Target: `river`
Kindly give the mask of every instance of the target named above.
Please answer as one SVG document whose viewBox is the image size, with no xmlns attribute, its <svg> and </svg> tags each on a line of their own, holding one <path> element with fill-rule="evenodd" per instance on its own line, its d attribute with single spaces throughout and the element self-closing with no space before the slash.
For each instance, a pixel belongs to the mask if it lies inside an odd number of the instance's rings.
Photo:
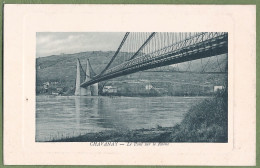
<svg viewBox="0 0 260 168">
<path fill-rule="evenodd" d="M 108 130 L 129 130 L 146 128 L 155 128 L 159 126 L 164 127 L 171 127 L 181 122 L 184 116 L 191 106 L 205 99 L 205 97 L 104 97 L 97 97 L 55 96 L 36 96 L 36 141 L 46 141 L 59 138 L 76 136 L 82 134 L 92 132 L 98 132 Z"/>
</svg>

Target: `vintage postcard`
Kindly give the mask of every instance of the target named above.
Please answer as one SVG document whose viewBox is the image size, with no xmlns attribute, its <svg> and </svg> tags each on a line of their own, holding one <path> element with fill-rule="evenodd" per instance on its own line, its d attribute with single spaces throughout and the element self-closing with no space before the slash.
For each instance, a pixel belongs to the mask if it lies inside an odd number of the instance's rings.
<svg viewBox="0 0 260 168">
<path fill-rule="evenodd" d="M 196 5 L 178 6 L 172 5 L 10 5 L 5 5 L 4 46 L 4 164 L 49 165 L 255 165 L 255 159 L 255 58 L 255 40 L 256 36 L 255 23 L 255 6 L 251 5 L 246 6 Z"/>
<path fill-rule="evenodd" d="M 228 142 L 228 36 L 227 32 L 150 32 L 102 33 L 87 33 L 48 33 L 37 33 L 36 48 L 36 142 L 116 142 Z M 73 52 L 73 54 L 65 54 L 64 52 Z M 76 52 L 85 49 L 86 52 Z"/>
</svg>

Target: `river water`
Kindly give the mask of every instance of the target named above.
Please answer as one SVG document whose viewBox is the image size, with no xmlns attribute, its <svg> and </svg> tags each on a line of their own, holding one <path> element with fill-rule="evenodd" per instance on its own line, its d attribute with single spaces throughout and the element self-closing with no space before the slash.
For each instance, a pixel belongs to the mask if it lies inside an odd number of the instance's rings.
<svg viewBox="0 0 260 168">
<path fill-rule="evenodd" d="M 56 139 L 64 137 L 69 137 L 91 132 L 98 132 L 108 130 L 122 130 L 129 129 L 156 128 L 157 126 L 170 127 L 180 123 L 186 113 L 191 107 L 193 105 L 205 99 L 205 97 L 93 97 L 59 96 L 55 97 L 47 96 L 36 96 L 36 141 L 47 141 L 52 139 Z"/>
</svg>

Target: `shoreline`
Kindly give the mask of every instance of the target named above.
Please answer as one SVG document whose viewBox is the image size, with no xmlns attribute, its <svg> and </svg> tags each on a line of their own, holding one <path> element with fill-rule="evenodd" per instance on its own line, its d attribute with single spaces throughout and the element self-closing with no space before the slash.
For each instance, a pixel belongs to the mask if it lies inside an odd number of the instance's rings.
<svg viewBox="0 0 260 168">
<path fill-rule="evenodd" d="M 100 97 L 115 98 L 125 97 L 128 98 L 150 98 L 148 97 L 154 98 L 158 97 L 160 98 L 164 97 L 162 98 L 166 97 L 164 98 L 171 97 L 181 97 L 185 98 L 200 97 L 210 98 L 212 97 L 213 99 L 214 95 L 204 95 L 192 96 L 194 95 L 186 96 L 180 96 L 178 95 L 174 96 L 176 95 L 171 96 L 167 95 L 157 96 L 118 96 L 120 95 L 114 96 L 103 95 L 93 96 L 83 96 L 67 95 L 53 95 L 43 94 L 39 94 L 35 96 L 37 96 L 55 97 L 82 97 L 95 98 Z"/>
<path fill-rule="evenodd" d="M 105 142 L 165 142 L 163 141 L 165 140 L 161 139 L 163 135 L 169 135 L 179 126 L 178 124 L 172 127 L 162 127 L 158 126 L 158 128 L 145 129 L 125 130 L 113 130 L 103 131 L 95 133 L 88 133 L 74 137 L 70 137 L 58 139 L 54 139 L 50 141 L 47 141 L 48 142 L 96 142 L 100 141 Z M 42 142 L 46 142 L 46 141 L 39 141 Z"/>
<path fill-rule="evenodd" d="M 73 137 L 69 136 L 50 140 L 45 142 L 214 142 L 223 143 L 228 142 L 228 97 L 226 89 L 225 91 L 216 95 L 212 97 L 207 98 L 201 102 L 191 107 L 185 115 L 181 123 L 176 125 L 172 127 L 162 127 L 158 125 L 157 128 L 146 129 L 126 130 L 112 130 L 104 131 L 96 133 L 88 133 L 81 135 Z"/>
<path fill-rule="evenodd" d="M 128 130 L 116 130 L 104 131 L 96 133 L 86 133 L 86 134 L 73 137 L 66 137 L 58 139 L 53 139 L 50 141 L 44 141 L 47 142 L 211 142 L 224 143 L 228 142 L 228 132 L 227 93 L 222 93 L 214 97 L 208 98 L 198 104 L 191 107 L 184 117 L 180 124 L 178 124 L 172 127 L 165 127 L 157 126 L 157 128 L 146 129 Z"/>
</svg>

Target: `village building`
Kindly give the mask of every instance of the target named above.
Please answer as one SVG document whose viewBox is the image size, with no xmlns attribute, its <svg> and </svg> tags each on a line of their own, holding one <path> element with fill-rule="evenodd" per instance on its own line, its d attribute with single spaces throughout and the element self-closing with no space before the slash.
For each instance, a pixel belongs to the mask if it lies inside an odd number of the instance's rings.
<svg viewBox="0 0 260 168">
<path fill-rule="evenodd" d="M 103 91 L 102 89 L 103 93 L 117 93 L 117 87 L 109 86 L 104 86 Z"/>
<path fill-rule="evenodd" d="M 213 91 L 215 92 L 222 91 L 224 88 L 224 86 L 214 86 Z"/>
</svg>

